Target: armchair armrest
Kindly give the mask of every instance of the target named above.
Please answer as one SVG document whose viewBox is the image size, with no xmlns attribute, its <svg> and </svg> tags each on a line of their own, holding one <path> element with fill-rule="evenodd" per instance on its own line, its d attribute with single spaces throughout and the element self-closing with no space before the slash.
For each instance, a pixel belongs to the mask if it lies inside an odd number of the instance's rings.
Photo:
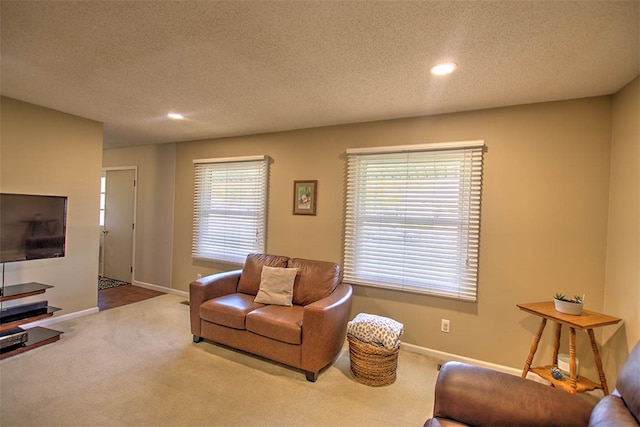
<svg viewBox="0 0 640 427">
<path fill-rule="evenodd" d="M 451 420 L 468 425 L 482 426 L 494 425 L 509 426 L 587 426 L 594 405 L 583 398 L 527 379 L 488 369 L 456 362 L 448 362 L 442 366 L 435 386 L 434 418 Z"/>
<path fill-rule="evenodd" d="M 190 321 L 191 325 L 191 331 L 195 338 L 200 336 L 201 332 L 201 325 L 200 321 L 199 308 L 202 303 L 210 299 L 236 292 L 237 286 L 242 270 L 233 270 L 212 275 L 202 278 L 190 283 L 189 292 Z"/>
<path fill-rule="evenodd" d="M 316 373 L 325 366 L 330 363 L 343 346 L 346 336 L 346 328 L 351 309 L 352 297 L 352 286 L 341 282 L 329 296 L 304 307 L 302 330 L 303 337 L 302 342 L 301 367 L 306 371 Z"/>
</svg>

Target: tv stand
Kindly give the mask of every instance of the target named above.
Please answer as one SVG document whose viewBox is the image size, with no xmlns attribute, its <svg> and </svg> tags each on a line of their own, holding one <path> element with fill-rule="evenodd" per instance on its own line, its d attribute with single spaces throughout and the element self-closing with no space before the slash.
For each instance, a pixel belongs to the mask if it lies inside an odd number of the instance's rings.
<svg viewBox="0 0 640 427">
<path fill-rule="evenodd" d="M 0 349 L 0 360 L 59 340 L 60 336 L 63 332 L 41 327 L 35 327 L 27 329 L 23 329 L 18 326 L 29 323 L 52 316 L 54 312 L 61 309 L 49 306 L 45 302 L 19 305 L 2 310 L 2 315 L 0 318 L 0 337 L 15 333 L 21 331 L 27 331 L 27 341 L 9 346 Z M 2 293 L 0 297 L 0 302 L 24 298 L 35 295 L 42 294 L 48 289 L 54 286 L 33 282 L 15 285 L 6 286 L 2 289 Z"/>
</svg>

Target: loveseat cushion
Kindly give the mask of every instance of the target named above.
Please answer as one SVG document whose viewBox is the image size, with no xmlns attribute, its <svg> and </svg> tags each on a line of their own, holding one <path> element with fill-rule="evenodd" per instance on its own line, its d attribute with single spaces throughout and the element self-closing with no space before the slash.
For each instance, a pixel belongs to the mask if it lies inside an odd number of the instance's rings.
<svg viewBox="0 0 640 427">
<path fill-rule="evenodd" d="M 330 295 L 341 281 L 340 265 L 331 262 L 310 260 L 295 258 L 288 261 L 288 267 L 298 269 L 293 291 L 293 304 L 302 305 L 306 305 L 317 301 Z"/>
<path fill-rule="evenodd" d="M 260 285 L 262 269 L 263 265 L 274 267 L 286 267 L 287 265 L 288 257 L 273 255 L 253 253 L 248 255 L 244 265 L 238 285 L 237 292 L 253 295 L 257 295 Z"/>
<path fill-rule="evenodd" d="M 253 295 L 238 293 L 234 293 L 205 301 L 201 305 L 199 310 L 201 319 L 210 322 L 236 329 L 245 329 L 245 322 L 247 313 L 265 306 L 264 304 L 256 303 Z"/>
<path fill-rule="evenodd" d="M 302 321 L 304 308 L 301 306 L 292 306 L 288 307 L 273 305 L 269 305 L 264 307 L 256 309 L 247 314 L 246 321 L 246 329 L 254 333 L 276 340 L 292 344 L 301 344 L 302 336 Z"/>
</svg>

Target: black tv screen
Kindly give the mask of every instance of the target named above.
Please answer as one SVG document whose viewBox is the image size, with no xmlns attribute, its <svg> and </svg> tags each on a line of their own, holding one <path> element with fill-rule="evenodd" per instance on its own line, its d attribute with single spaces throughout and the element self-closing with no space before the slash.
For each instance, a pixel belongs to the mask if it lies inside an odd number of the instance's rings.
<svg viewBox="0 0 640 427">
<path fill-rule="evenodd" d="M 59 196 L 0 193 L 0 263 L 50 258 L 65 257 L 67 196 Z"/>
</svg>

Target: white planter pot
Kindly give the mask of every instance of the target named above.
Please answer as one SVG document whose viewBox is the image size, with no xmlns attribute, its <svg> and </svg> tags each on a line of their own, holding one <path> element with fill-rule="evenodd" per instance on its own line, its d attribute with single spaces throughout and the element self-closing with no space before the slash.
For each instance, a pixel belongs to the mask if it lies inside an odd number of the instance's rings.
<svg viewBox="0 0 640 427">
<path fill-rule="evenodd" d="M 575 303 L 554 299 L 555 310 L 562 313 L 566 314 L 575 315 L 581 315 L 583 303 Z"/>
</svg>

